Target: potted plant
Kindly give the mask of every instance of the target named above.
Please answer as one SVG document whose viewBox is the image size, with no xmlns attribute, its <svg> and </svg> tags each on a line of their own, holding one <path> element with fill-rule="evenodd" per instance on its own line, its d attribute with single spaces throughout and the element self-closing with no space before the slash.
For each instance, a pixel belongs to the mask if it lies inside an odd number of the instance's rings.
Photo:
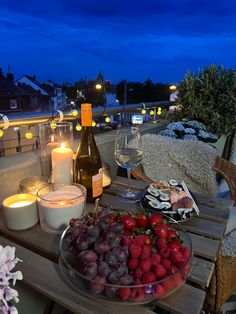
<svg viewBox="0 0 236 314">
<path fill-rule="evenodd" d="M 197 74 L 188 71 L 181 83 L 180 82 L 177 103 L 182 109 L 184 116 L 190 119 L 197 120 L 205 124 L 208 130 L 220 136 L 223 135 L 232 136 L 234 133 L 236 125 L 236 72 L 230 68 L 227 69 L 222 66 L 218 66 L 214 64 L 199 70 Z"/>
</svg>

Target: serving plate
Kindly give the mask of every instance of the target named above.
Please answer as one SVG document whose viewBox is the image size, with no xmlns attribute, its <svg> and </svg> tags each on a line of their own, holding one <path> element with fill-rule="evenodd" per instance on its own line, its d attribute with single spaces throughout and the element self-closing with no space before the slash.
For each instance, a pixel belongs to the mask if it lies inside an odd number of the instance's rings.
<svg viewBox="0 0 236 314">
<path fill-rule="evenodd" d="M 194 213 L 199 214 L 199 210 L 197 206 L 193 195 L 188 189 L 184 182 L 178 182 L 175 180 L 170 180 L 169 182 L 165 181 L 161 181 L 150 184 L 146 188 L 142 193 L 140 201 L 142 208 L 146 209 L 152 212 L 160 212 L 169 220 L 173 223 L 186 221 L 192 218 Z"/>
</svg>

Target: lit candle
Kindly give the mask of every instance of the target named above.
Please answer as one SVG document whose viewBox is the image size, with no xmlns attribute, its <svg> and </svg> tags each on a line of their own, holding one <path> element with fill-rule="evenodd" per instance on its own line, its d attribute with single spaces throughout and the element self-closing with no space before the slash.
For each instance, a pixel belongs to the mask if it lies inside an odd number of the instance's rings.
<svg viewBox="0 0 236 314">
<path fill-rule="evenodd" d="M 7 228 L 14 230 L 22 230 L 27 229 L 35 225 L 38 221 L 37 202 L 36 204 L 37 198 L 35 195 L 31 194 L 23 193 L 25 194 L 19 194 L 13 195 L 7 198 L 3 202 L 2 207 L 3 211 L 3 215 Z"/>
<path fill-rule="evenodd" d="M 71 148 L 65 147 L 65 145 L 61 144 L 61 147 L 55 148 L 53 149 L 51 153 L 52 167 L 52 182 L 56 184 L 71 184 L 72 180 L 72 168 L 73 156 L 73 152 Z"/>
<path fill-rule="evenodd" d="M 40 223 L 43 229 L 47 231 L 55 233 L 59 233 L 65 229 L 68 225 L 71 218 L 77 218 L 83 215 L 86 201 L 86 190 L 84 186 L 78 185 L 75 186 L 71 185 L 69 186 L 64 186 L 56 190 L 49 191 L 49 188 L 47 187 L 41 189 L 38 194 L 38 203 L 39 211 Z M 46 191 L 45 195 L 43 190 Z"/>
</svg>

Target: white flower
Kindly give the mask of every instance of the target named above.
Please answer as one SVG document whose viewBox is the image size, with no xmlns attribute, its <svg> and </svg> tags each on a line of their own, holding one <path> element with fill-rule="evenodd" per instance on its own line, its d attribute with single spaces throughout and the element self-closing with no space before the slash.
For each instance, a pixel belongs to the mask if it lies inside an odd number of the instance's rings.
<svg viewBox="0 0 236 314">
<path fill-rule="evenodd" d="M 5 248 L 0 245 L 0 314 L 17 314 L 18 312 L 16 308 L 9 303 L 10 301 L 19 302 L 18 296 L 18 292 L 10 287 L 10 281 L 11 279 L 14 286 L 17 280 L 22 280 L 23 276 L 20 271 L 12 272 L 11 271 L 15 266 L 21 260 L 15 257 L 15 247 L 6 246 Z"/>
</svg>

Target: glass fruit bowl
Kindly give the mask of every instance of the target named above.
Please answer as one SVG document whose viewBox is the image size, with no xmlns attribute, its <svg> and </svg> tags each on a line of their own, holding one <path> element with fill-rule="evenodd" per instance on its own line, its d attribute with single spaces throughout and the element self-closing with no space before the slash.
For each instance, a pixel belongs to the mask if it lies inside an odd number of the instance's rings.
<svg viewBox="0 0 236 314">
<path fill-rule="evenodd" d="M 60 253 L 59 264 L 61 273 L 66 282 L 76 291 L 92 299 L 125 304 L 142 304 L 166 297 L 175 291 L 185 282 L 191 267 L 192 244 L 189 235 L 183 231 L 177 231 L 168 226 L 168 235 L 178 235 L 178 239 L 172 238 L 164 245 L 164 238 L 152 238 L 152 245 L 146 241 L 142 246 L 141 243 L 144 238 L 148 239 L 150 234 L 141 234 L 133 236 L 126 228 L 122 228 L 120 222 L 121 218 L 107 225 L 106 220 L 103 216 L 99 218 L 95 217 L 95 223 L 89 219 L 94 219 L 94 215 L 88 216 L 78 219 L 74 219 L 62 235 L 60 242 Z M 91 239 L 97 231 L 99 227 L 101 236 L 96 235 L 96 241 Z M 117 230 L 114 237 L 110 231 Z M 100 223 L 104 229 L 101 229 Z"/>
</svg>

